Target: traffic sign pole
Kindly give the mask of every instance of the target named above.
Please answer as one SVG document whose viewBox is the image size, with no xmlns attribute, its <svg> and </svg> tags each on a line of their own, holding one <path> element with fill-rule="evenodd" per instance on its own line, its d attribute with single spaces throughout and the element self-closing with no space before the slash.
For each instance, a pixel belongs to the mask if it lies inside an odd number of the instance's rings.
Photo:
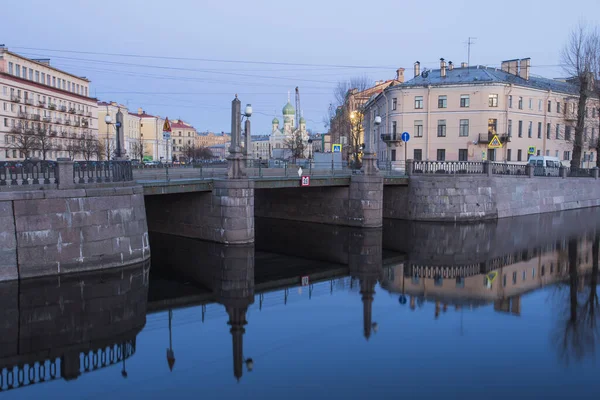
<svg viewBox="0 0 600 400">
<path fill-rule="evenodd" d="M 410 139 L 410 134 L 407 132 L 403 132 L 401 136 L 402 141 L 404 142 L 405 152 L 405 175 L 407 172 L 406 173 L 407 160 L 407 152 L 408 142 Z"/>
</svg>

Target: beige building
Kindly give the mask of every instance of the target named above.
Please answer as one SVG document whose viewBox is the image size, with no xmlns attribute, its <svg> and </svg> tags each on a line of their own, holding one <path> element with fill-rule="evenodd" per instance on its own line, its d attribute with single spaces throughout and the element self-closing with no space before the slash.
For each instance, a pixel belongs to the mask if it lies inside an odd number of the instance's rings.
<svg viewBox="0 0 600 400">
<path fill-rule="evenodd" d="M 163 128 L 165 119 L 157 115 L 152 115 L 145 112 L 142 108 L 138 108 L 137 114 L 140 119 L 140 126 L 141 136 L 144 146 L 144 152 L 146 160 L 155 161 L 159 161 L 166 162 L 167 158 L 167 153 L 169 146 L 163 138 Z"/>
<path fill-rule="evenodd" d="M 6 47 L 0 46 L 0 160 L 15 160 L 31 157 L 54 159 L 61 157 L 77 156 L 72 150 L 83 140 L 96 140 L 98 131 L 97 122 L 97 101 L 89 96 L 89 80 L 52 67 L 49 59 L 39 60 L 29 59 L 9 51 Z M 43 144 L 37 138 L 42 136 Z M 31 135 L 35 136 L 36 140 L 31 140 Z"/>
<path fill-rule="evenodd" d="M 231 135 L 223 132 L 219 133 L 221 134 L 216 134 L 212 132 L 199 132 L 196 137 L 196 147 L 208 147 L 227 143 L 231 141 Z"/>
<path fill-rule="evenodd" d="M 141 119 L 139 115 L 130 112 L 126 106 L 115 102 L 98 102 L 98 137 L 105 149 L 109 149 L 110 154 L 114 154 L 116 147 L 116 130 L 117 114 L 120 110 L 123 120 L 121 130 L 122 135 L 121 140 L 122 156 L 131 159 L 139 159 L 139 148 L 143 146 L 141 135 Z M 105 116 L 110 115 L 112 121 L 110 125 L 105 124 Z"/>
<path fill-rule="evenodd" d="M 249 156 L 254 159 L 258 159 L 269 160 L 271 153 L 271 143 L 268 135 L 256 135 L 252 137 L 251 147 Z"/>
<path fill-rule="evenodd" d="M 531 75 L 530 59 L 503 61 L 500 69 L 481 66 L 467 66 L 465 62 L 459 68 L 441 58 L 439 69 L 421 71 L 418 61 L 414 66 L 414 78 L 404 83 L 388 87 L 382 93 L 372 97 L 364 106 L 364 128 L 374 134 L 375 149 L 380 160 L 388 160 L 400 164 L 405 158 L 419 160 L 477 161 L 483 160 L 515 162 L 526 162 L 530 148 L 535 155 L 556 156 L 567 165 L 571 158 L 578 95 L 578 87 L 570 83 Z M 597 99 L 591 99 L 589 108 L 583 153 L 584 167 L 595 165 L 595 143 L 598 137 Z M 498 135 L 502 148 L 493 148 L 489 145 L 494 135 Z M 411 136 L 406 148 L 400 137 L 403 132 L 408 132 Z M 375 116 L 381 116 L 382 124 L 377 127 L 374 123 Z"/>
<path fill-rule="evenodd" d="M 196 144 L 198 134 L 195 128 L 191 125 L 182 120 L 175 119 L 175 120 L 170 121 L 172 131 L 171 134 L 171 142 L 172 152 L 169 156 L 171 160 L 185 161 L 188 158 L 185 152 L 186 146 L 192 146 Z"/>
</svg>

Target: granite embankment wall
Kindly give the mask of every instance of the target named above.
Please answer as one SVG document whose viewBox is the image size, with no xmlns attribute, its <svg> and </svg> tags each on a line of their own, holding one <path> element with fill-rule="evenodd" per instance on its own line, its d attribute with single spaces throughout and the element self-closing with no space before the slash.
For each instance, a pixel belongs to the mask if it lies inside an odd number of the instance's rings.
<svg viewBox="0 0 600 400">
<path fill-rule="evenodd" d="M 146 217 L 142 187 L 125 187 L 1 192 L 0 197 L 0 281 L 116 267 L 143 261 L 150 257 Z"/>
<path fill-rule="evenodd" d="M 383 217 L 419 221 L 475 221 L 544 213 L 600 206 L 600 180 L 591 178 L 525 177 L 464 175 L 458 176 L 412 176 L 407 187 L 395 186 L 384 186 Z"/>
</svg>

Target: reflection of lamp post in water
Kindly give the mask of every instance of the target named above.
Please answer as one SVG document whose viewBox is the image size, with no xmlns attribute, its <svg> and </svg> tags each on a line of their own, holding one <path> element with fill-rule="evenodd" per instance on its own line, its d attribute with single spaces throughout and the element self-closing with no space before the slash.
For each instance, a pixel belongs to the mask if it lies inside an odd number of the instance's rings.
<svg viewBox="0 0 600 400">
<path fill-rule="evenodd" d="M 174 353 L 172 347 L 172 311 L 170 308 L 168 313 L 169 321 L 168 319 L 169 329 L 169 347 L 167 350 L 167 360 L 170 371 L 172 371 L 175 361 Z"/>
<path fill-rule="evenodd" d="M 125 361 L 127 357 L 126 354 L 126 342 L 122 342 L 121 347 L 122 345 L 123 368 L 121 372 L 121 374 L 123 378 L 127 378 L 128 376 L 126 369 Z"/>
</svg>

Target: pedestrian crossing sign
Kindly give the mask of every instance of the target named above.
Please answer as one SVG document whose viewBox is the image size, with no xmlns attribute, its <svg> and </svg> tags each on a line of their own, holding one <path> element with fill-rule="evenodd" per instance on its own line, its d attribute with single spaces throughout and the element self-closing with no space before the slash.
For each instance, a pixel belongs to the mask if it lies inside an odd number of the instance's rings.
<svg viewBox="0 0 600 400">
<path fill-rule="evenodd" d="M 491 141 L 489 142 L 488 147 L 489 148 L 502 148 L 502 145 L 497 135 L 494 135 Z"/>
<path fill-rule="evenodd" d="M 536 151 L 536 148 L 534 146 L 530 146 L 528 149 L 528 154 L 531 155 L 535 155 Z"/>
</svg>

